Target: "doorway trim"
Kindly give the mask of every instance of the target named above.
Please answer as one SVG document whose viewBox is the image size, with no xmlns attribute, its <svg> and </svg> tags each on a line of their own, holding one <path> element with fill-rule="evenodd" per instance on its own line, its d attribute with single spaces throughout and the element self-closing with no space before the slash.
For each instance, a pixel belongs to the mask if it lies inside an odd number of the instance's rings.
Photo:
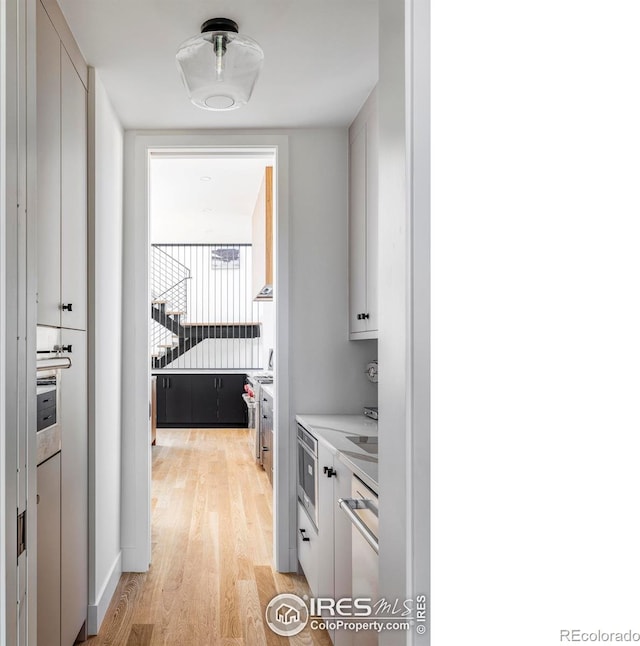
<svg viewBox="0 0 640 646">
<path fill-rule="evenodd" d="M 122 539 L 123 571 L 146 571 L 151 561 L 151 455 L 150 432 L 150 369 L 148 357 L 149 303 L 148 263 L 150 238 L 149 221 L 149 159 L 152 152 L 184 151 L 190 153 L 227 149 L 238 151 L 261 150 L 273 152 L 276 166 L 276 231 L 275 250 L 276 336 L 275 363 L 278 367 L 275 382 L 278 395 L 274 413 L 276 427 L 283 430 L 284 438 L 289 436 L 290 396 L 288 343 L 289 329 L 289 276 L 288 137 L 284 135 L 261 134 L 248 132 L 221 133 L 185 131 L 160 132 L 128 131 L 125 135 L 124 238 L 123 243 L 124 264 L 123 315 L 130 332 L 123 337 L 122 502 Z M 294 520 L 295 506 L 291 504 L 291 478 L 295 476 L 295 455 L 290 442 L 276 441 L 274 492 L 274 565 L 278 571 L 291 571 L 295 555 L 295 545 L 290 545 L 291 527 Z"/>
</svg>

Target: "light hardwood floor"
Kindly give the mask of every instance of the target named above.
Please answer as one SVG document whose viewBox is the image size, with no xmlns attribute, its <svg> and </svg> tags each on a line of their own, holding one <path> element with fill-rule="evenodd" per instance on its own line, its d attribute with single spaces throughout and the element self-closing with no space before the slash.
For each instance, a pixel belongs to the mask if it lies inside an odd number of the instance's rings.
<svg viewBox="0 0 640 646">
<path fill-rule="evenodd" d="M 272 566 L 272 490 L 264 471 L 250 458 L 247 429 L 179 430 L 159 429 L 153 455 L 152 518 L 152 564 L 149 572 L 123 574 L 99 635 L 88 640 L 89 646 L 215 646 L 267 646 L 283 644 L 331 646 L 327 632 L 306 630 L 289 639 L 273 634 L 264 621 L 265 606 L 272 597 L 281 592 L 310 594 L 304 576 L 276 573 Z"/>
</svg>

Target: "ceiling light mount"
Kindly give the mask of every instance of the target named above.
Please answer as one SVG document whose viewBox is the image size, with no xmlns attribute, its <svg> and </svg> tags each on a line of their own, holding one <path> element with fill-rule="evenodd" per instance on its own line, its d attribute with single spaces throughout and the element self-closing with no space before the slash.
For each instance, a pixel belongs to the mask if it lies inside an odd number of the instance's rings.
<svg viewBox="0 0 640 646">
<path fill-rule="evenodd" d="M 181 45 L 176 55 L 176 60 L 191 101 L 200 108 L 217 111 L 233 110 L 246 104 L 249 100 L 262 65 L 264 54 L 257 42 L 238 33 L 238 24 L 229 18 L 213 18 L 204 22 L 201 27 L 201 34 L 186 41 Z"/>
<path fill-rule="evenodd" d="M 204 33 L 214 31 L 224 31 L 238 33 L 238 26 L 236 22 L 230 19 L 224 18 L 213 18 L 204 22 L 201 27 L 201 33 Z"/>
</svg>

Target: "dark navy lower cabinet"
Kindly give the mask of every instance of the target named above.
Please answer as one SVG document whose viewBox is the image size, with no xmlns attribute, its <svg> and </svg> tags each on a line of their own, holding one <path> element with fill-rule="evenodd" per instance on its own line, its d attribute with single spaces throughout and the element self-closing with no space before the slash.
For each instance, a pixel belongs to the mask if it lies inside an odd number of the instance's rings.
<svg viewBox="0 0 640 646">
<path fill-rule="evenodd" d="M 247 428 L 247 410 L 242 397 L 245 380 L 245 374 L 161 374 L 157 374 L 157 427 L 162 428 Z"/>
</svg>

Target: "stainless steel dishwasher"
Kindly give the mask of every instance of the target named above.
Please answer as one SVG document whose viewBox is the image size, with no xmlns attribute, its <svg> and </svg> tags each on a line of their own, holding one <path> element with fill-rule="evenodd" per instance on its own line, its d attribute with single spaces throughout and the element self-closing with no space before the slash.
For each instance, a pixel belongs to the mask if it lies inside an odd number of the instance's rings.
<svg viewBox="0 0 640 646">
<path fill-rule="evenodd" d="M 352 522 L 352 539 L 351 543 L 352 559 L 352 598 L 368 598 L 375 602 L 378 598 L 378 495 L 355 475 L 352 478 L 352 485 L 351 498 L 338 500 L 338 504 Z M 376 632 L 372 630 L 366 630 L 351 636 L 353 646 L 371 646 L 378 644 L 378 637 Z"/>
</svg>

